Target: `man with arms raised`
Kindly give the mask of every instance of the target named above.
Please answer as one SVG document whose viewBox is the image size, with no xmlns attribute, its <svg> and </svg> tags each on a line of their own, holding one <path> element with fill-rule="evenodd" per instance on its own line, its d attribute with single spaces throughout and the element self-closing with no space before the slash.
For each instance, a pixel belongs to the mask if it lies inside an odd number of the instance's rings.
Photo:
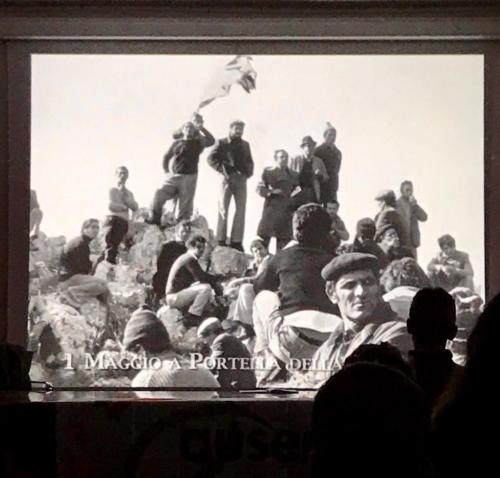
<svg viewBox="0 0 500 478">
<path fill-rule="evenodd" d="M 377 258 L 373 255 L 360 253 L 348 253 L 335 258 L 322 269 L 322 277 L 327 283 L 326 289 L 331 301 L 338 305 L 342 320 L 337 326 L 328 339 L 318 350 L 313 358 L 313 368 L 318 370 L 315 374 L 315 380 L 322 381 L 342 368 L 345 360 L 356 348 L 363 344 L 377 344 L 383 342 L 388 342 L 395 346 L 406 356 L 412 345 L 406 330 L 406 323 L 392 311 L 389 305 L 383 302 L 381 288 L 379 284 L 378 275 L 379 266 Z"/>
</svg>

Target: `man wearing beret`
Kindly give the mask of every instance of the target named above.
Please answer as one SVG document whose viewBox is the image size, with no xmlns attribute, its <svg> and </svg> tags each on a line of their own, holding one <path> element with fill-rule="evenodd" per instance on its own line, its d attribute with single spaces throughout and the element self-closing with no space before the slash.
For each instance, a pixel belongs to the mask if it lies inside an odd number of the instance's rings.
<svg viewBox="0 0 500 478">
<path fill-rule="evenodd" d="M 322 160 L 324 164 L 329 177 L 328 180 L 321 184 L 321 201 L 326 204 L 327 203 L 337 201 L 337 194 L 339 186 L 339 175 L 342 159 L 342 154 L 335 144 L 337 133 L 336 129 L 329 123 L 327 123 L 323 136 L 325 141 L 314 150 L 314 155 Z"/>
<path fill-rule="evenodd" d="M 244 121 L 236 120 L 230 124 L 228 137 L 218 140 L 208 157 L 208 164 L 221 175 L 221 194 L 218 207 L 217 238 L 219 245 L 225 246 L 227 238 L 228 215 L 231 198 L 234 197 L 235 205 L 235 210 L 230 239 L 230 246 L 238 250 L 243 251 L 242 243 L 244 234 L 247 194 L 247 180 L 253 175 L 254 164 L 249 143 L 242 138 L 245 126 Z"/>
<path fill-rule="evenodd" d="M 382 342 L 388 342 L 395 346 L 405 355 L 412 347 L 411 340 L 406 330 L 406 323 L 392 311 L 389 305 L 383 302 L 381 289 L 378 279 L 378 260 L 374 255 L 359 253 L 348 253 L 335 258 L 322 269 L 322 278 L 327 281 L 327 292 L 332 302 L 338 305 L 342 320 L 333 331 L 328 339 L 318 350 L 313 358 L 314 380 L 319 381 L 325 380 L 343 367 L 345 359 L 358 347 L 363 344 L 378 344 Z"/>
<path fill-rule="evenodd" d="M 324 243 L 328 240 L 331 224 L 331 220 L 327 212 L 318 204 L 312 203 L 301 206 L 293 215 L 293 232 L 296 243 L 281 250 L 273 257 L 255 281 L 254 288 L 257 294 L 253 305 L 253 320 L 256 337 L 254 352 L 269 357 L 273 357 L 286 364 L 292 359 L 310 359 L 319 346 L 328 338 L 330 332 L 340 320 L 336 315 L 337 309 L 327 296 L 325 290 L 325 283 L 321 276 L 321 270 L 330 260 L 332 255 L 324 252 Z"/>
</svg>

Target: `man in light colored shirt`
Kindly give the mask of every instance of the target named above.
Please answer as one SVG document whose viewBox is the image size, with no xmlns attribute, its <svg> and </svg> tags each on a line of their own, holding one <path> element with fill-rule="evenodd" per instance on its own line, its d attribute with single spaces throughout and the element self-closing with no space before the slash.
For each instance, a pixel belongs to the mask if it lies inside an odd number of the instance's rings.
<svg viewBox="0 0 500 478">
<path fill-rule="evenodd" d="M 112 264 L 116 264 L 117 260 L 119 246 L 126 235 L 128 231 L 128 224 L 130 217 L 130 212 L 134 212 L 138 210 L 138 204 L 135 200 L 131 191 L 126 188 L 126 183 L 129 177 L 129 170 L 124 166 L 119 166 L 116 171 L 116 186 L 111 188 L 109 192 L 109 203 L 108 208 L 110 213 L 106 218 L 103 225 L 105 233 L 106 250 L 97 262 L 105 259 Z"/>
</svg>

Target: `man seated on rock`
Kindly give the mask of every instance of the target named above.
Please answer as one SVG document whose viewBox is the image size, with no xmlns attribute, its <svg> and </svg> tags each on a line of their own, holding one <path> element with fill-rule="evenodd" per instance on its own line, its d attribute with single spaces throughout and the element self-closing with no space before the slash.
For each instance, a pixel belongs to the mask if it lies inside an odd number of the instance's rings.
<svg viewBox="0 0 500 478">
<path fill-rule="evenodd" d="M 375 240 L 384 253 L 388 264 L 395 260 L 397 260 L 406 257 L 413 257 L 412 249 L 406 246 L 401 246 L 398 231 L 390 224 L 384 224 L 376 233 Z"/>
<path fill-rule="evenodd" d="M 450 384 L 451 380 L 456 380 L 464 369 L 452 361 L 452 353 L 446 349 L 448 339 L 453 340 L 457 332 L 455 301 L 451 295 L 441 288 L 425 288 L 417 292 L 411 305 L 407 326 L 408 331 L 411 335 L 414 347 L 409 353 L 409 363 L 413 371 L 415 379 L 426 395 L 431 407 Z"/>
<path fill-rule="evenodd" d="M 162 396 L 172 398 L 211 398 L 215 392 L 189 392 L 175 391 L 175 387 L 201 387 L 220 388 L 219 383 L 211 372 L 201 364 L 194 367 L 190 362 L 184 360 L 173 351 L 169 335 L 163 323 L 147 306 L 140 306 L 132 315 L 126 325 L 124 333 L 123 344 L 126 350 L 146 358 L 150 366 L 143 369 L 135 376 L 132 382 L 132 387 L 168 387 L 174 389 L 167 392 L 163 392 Z M 150 392 L 138 391 L 135 393 L 141 397 L 158 397 L 160 392 Z M 161 367 L 155 366 L 154 362 L 161 361 Z"/>
<path fill-rule="evenodd" d="M 313 358 L 313 367 L 318 370 L 313 375 L 315 380 L 323 381 L 343 367 L 345 359 L 362 344 L 377 344 L 383 342 L 388 342 L 397 347 L 405 357 L 411 346 L 411 341 L 406 329 L 406 323 L 392 311 L 389 305 L 383 302 L 381 289 L 378 279 L 379 266 L 377 258 L 372 255 L 360 253 L 348 253 L 335 258 L 322 269 L 322 277 L 327 283 L 327 292 L 332 302 L 338 305 L 342 320 L 338 322 L 335 328 L 328 339 L 318 350 Z"/>
<path fill-rule="evenodd" d="M 253 302 L 255 298 L 255 293 L 253 285 L 257 277 L 264 271 L 266 266 L 273 256 L 269 252 L 265 241 L 260 238 L 255 238 L 250 245 L 250 250 L 253 256 L 253 260 L 248 270 L 249 275 L 245 277 L 237 278 L 230 281 L 227 285 L 225 291 L 225 295 L 236 296 L 237 300 L 233 304 L 230 310 L 231 318 L 245 325 L 253 326 L 252 316 Z"/>
<path fill-rule="evenodd" d="M 197 335 L 210 349 L 210 354 L 205 361 L 206 366 L 214 373 L 223 390 L 229 390 L 252 389 L 256 387 L 256 380 L 255 373 L 251 368 L 251 362 L 252 356 L 245 345 L 236 337 L 224 331 L 222 324 L 217 318 L 213 317 L 204 320 L 197 330 Z"/>
<path fill-rule="evenodd" d="M 99 220 L 91 218 L 84 221 L 81 230 L 81 235 L 71 240 L 64 246 L 60 261 L 59 274 L 59 288 L 62 293 L 62 297 L 72 306 L 79 308 L 86 299 L 95 297 L 100 301 L 108 308 L 108 299 L 110 292 L 106 280 L 92 276 L 93 264 L 90 258 L 90 250 L 89 246 L 90 242 L 96 238 L 99 232 Z"/>
<path fill-rule="evenodd" d="M 187 307 L 187 312 L 184 313 L 184 323 L 186 327 L 197 326 L 201 323 L 204 310 L 212 298 L 214 291 L 217 295 L 221 295 L 221 288 L 218 282 L 219 277 L 208 273 L 202 269 L 199 260 L 203 256 L 206 246 L 206 239 L 200 235 L 193 235 L 186 243 L 187 251 L 176 259 L 171 268 L 168 277 L 165 294 L 167 306 L 184 311 Z"/>
<path fill-rule="evenodd" d="M 448 291 L 459 286 L 468 288 L 474 291 L 473 280 L 473 269 L 468 254 L 456 249 L 456 241 L 451 235 L 445 234 L 438 239 L 440 250 L 436 257 L 432 259 L 427 268 L 430 278 L 436 287 L 441 287 Z"/>
<path fill-rule="evenodd" d="M 158 256 L 157 263 L 156 272 L 153 277 L 152 281 L 152 285 L 155 297 L 155 304 L 158 306 L 160 302 L 165 296 L 165 290 L 169 273 L 172 266 L 176 259 L 187 251 L 185 244 L 191 232 L 191 223 L 186 220 L 182 220 L 175 226 L 175 240 L 166 242 L 162 245 Z"/>
<path fill-rule="evenodd" d="M 293 214 L 293 234 L 297 243 L 280 251 L 271 259 L 262 273 L 255 280 L 254 287 L 257 294 L 254 303 L 253 320 L 256 336 L 255 353 L 274 361 L 278 360 L 284 364 L 289 363 L 292 358 L 303 359 L 311 358 L 315 351 L 324 341 L 339 319 L 334 314 L 338 311 L 325 294 L 325 284 L 321 276 L 321 271 L 331 258 L 322 248 L 330 232 L 331 218 L 319 204 L 310 203 L 302 206 Z"/>
</svg>

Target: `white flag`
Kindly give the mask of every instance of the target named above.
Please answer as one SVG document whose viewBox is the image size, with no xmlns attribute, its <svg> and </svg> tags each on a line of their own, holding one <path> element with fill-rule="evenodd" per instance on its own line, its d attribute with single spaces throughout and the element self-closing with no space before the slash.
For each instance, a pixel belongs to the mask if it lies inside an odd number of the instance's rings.
<svg viewBox="0 0 500 478">
<path fill-rule="evenodd" d="M 216 73 L 208 85 L 198 107 L 198 110 L 211 103 L 214 99 L 228 95 L 233 84 L 240 84 L 244 90 L 248 93 L 256 87 L 256 80 L 257 74 L 251 64 L 252 57 L 247 55 L 238 55 L 221 70 Z"/>
</svg>

